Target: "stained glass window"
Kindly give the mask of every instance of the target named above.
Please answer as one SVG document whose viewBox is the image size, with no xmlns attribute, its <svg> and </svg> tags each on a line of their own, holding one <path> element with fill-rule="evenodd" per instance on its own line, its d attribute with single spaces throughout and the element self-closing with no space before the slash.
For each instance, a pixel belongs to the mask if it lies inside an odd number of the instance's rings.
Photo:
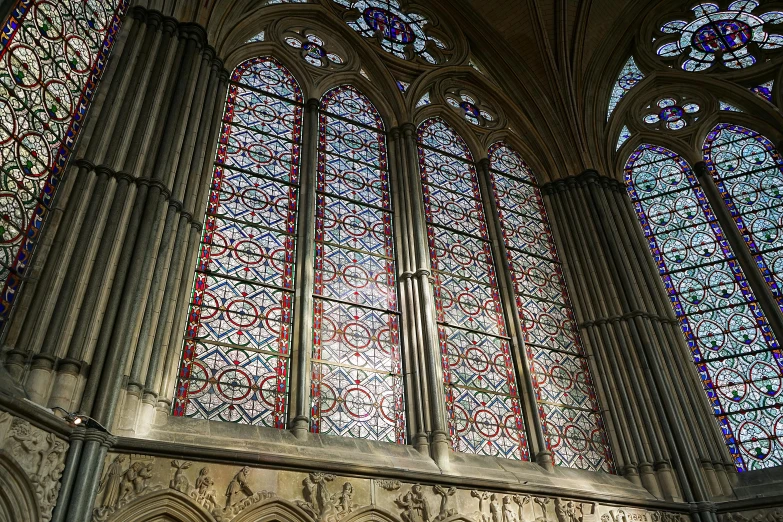
<svg viewBox="0 0 783 522">
<path fill-rule="evenodd" d="M 736 223 L 779 305 L 783 312 L 783 158 L 768 139 L 752 130 L 737 125 L 719 124 L 708 135 L 704 143 L 704 159 Z"/>
<path fill-rule="evenodd" d="M 390 193 L 384 125 L 378 112 L 369 100 L 354 87 L 342 86 L 329 91 L 321 101 L 316 212 L 316 243 L 314 303 L 314 347 L 312 357 L 312 432 L 400 443 L 405 442 L 405 424 L 397 294 Z"/>
<path fill-rule="evenodd" d="M 446 102 L 451 106 L 470 123 L 477 126 L 486 126 L 492 123 L 496 119 L 486 105 L 478 100 L 475 96 L 459 90 L 454 90 L 449 92 L 445 96 Z"/>
<path fill-rule="evenodd" d="M 302 111 L 302 91 L 290 72 L 275 59 L 266 57 L 245 61 L 235 69 L 230 82 L 207 209 L 199 259 L 197 265 L 173 410 L 174 415 L 282 428 L 286 425 L 290 333 L 292 313 Z"/>
<path fill-rule="evenodd" d="M 764 83 L 757 86 L 751 88 L 750 90 L 754 93 L 766 100 L 772 103 L 772 91 L 774 83 L 774 79 Z"/>
<path fill-rule="evenodd" d="M 619 150 L 622 146 L 632 135 L 632 134 L 626 125 L 621 130 L 616 146 L 616 150 Z"/>
<path fill-rule="evenodd" d="M 633 57 L 630 57 L 620 72 L 611 93 L 607 114 L 607 122 L 619 103 L 631 89 L 644 79 L 644 76 L 636 65 Z"/>
<path fill-rule="evenodd" d="M 435 300 L 449 424 L 453 449 L 461 452 L 528 460 L 528 452 L 516 380 L 516 374 L 500 297 L 477 176 L 470 151 L 461 137 L 443 120 L 435 118 L 424 121 L 418 128 L 419 157 L 434 283 Z"/>
<path fill-rule="evenodd" d="M 265 38 L 265 31 L 261 31 L 247 41 L 246 43 L 250 43 L 263 42 Z"/>
<path fill-rule="evenodd" d="M 301 33 L 294 33 L 284 38 L 284 41 L 289 45 L 299 50 L 302 58 L 311 65 L 318 67 L 327 67 L 330 65 L 340 65 L 344 63 L 343 58 L 337 53 L 329 49 L 325 41 L 318 36 L 310 32 L 303 32 Z"/>
<path fill-rule="evenodd" d="M 127 5 L 127 0 L 95 0 L 86 5 L 83 1 L 69 0 L 50 2 L 39 0 L 19 0 L 5 23 L 0 41 L 4 72 L 0 76 L 0 147 L 3 175 L 3 190 L 0 196 L 0 233 L 2 240 L 0 251 L 0 279 L 4 286 L 0 303 L 0 331 L 5 327 L 13 304 L 27 272 L 43 226 L 110 54 Z"/>
<path fill-rule="evenodd" d="M 515 297 L 525 335 L 525 345 L 540 415 L 547 442 L 557 465 L 590 470 L 613 471 L 612 459 L 587 361 L 576 326 L 571 305 L 541 194 L 534 175 L 518 153 L 502 142 L 489 148 L 490 180 L 508 256 L 507 262 L 512 276 Z"/>
<path fill-rule="evenodd" d="M 719 101 L 719 109 L 724 111 L 737 112 L 743 112 L 743 111 L 734 105 L 724 101 Z"/>
<path fill-rule="evenodd" d="M 696 5 L 692 9 L 695 17 L 694 21 L 675 20 L 665 23 L 660 29 L 666 36 L 661 39 L 664 43 L 658 47 L 657 54 L 665 58 L 687 54 L 681 65 L 684 70 L 694 72 L 706 70 L 719 63 L 730 69 L 738 69 L 750 67 L 757 62 L 757 57 L 752 54 L 751 49 L 774 50 L 783 48 L 783 36 L 765 31 L 765 24 L 770 25 L 780 23 L 783 19 L 783 13 L 772 11 L 761 13 L 754 13 L 759 5 L 758 0 L 738 0 L 731 3 L 726 11 L 721 11 L 717 4 L 709 2 Z"/>
<path fill-rule="evenodd" d="M 410 83 L 398 80 L 396 83 L 400 91 L 403 93 L 407 92 L 408 88 L 410 87 Z"/>
<path fill-rule="evenodd" d="M 416 109 L 431 104 L 430 98 L 430 94 L 431 93 L 427 92 L 420 98 L 416 105 Z"/>
<path fill-rule="evenodd" d="M 725 440 L 739 472 L 783 464 L 783 448 L 776 439 L 781 425 L 781 355 L 778 343 L 693 172 L 685 160 L 666 148 L 643 144 L 630 157 L 626 165 L 625 174 L 628 190 L 659 271 Z"/>
<path fill-rule="evenodd" d="M 346 20 L 349 26 L 363 36 L 369 38 L 381 34 L 380 44 L 383 49 L 397 57 L 408 60 L 420 55 L 425 61 L 434 64 L 438 62 L 437 58 L 432 54 L 432 49 L 428 48 L 427 43 L 431 42 L 435 47 L 442 49 L 447 47 L 443 42 L 426 34 L 425 27 L 430 22 L 423 14 L 403 10 L 401 3 L 397 0 L 333 0 L 337 4 L 360 14 L 357 18 Z"/>
<path fill-rule="evenodd" d="M 679 130 L 685 128 L 689 120 L 695 121 L 694 115 L 700 111 L 700 107 L 697 103 L 689 102 L 682 102 L 670 97 L 666 97 L 658 100 L 655 107 L 650 107 L 653 112 L 649 112 L 642 118 L 645 123 L 655 128 L 662 128 L 672 130 Z"/>
</svg>

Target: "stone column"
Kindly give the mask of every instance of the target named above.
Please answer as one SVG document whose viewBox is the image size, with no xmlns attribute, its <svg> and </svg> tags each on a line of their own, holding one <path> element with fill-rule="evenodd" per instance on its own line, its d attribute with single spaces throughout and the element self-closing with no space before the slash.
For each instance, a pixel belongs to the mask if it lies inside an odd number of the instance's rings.
<svg viewBox="0 0 783 522">
<path fill-rule="evenodd" d="M 407 426 L 411 444 L 423 454 L 429 455 L 428 427 L 428 413 L 425 400 L 427 387 L 422 369 L 421 346 L 421 331 L 413 277 L 415 273 L 415 255 L 413 241 L 413 222 L 411 212 L 411 188 L 401 132 L 399 128 L 391 129 L 388 138 L 388 150 L 391 186 L 394 214 L 394 234 L 397 259 L 398 288 L 401 313 L 401 344 L 404 374 L 407 412 Z"/>
<path fill-rule="evenodd" d="M 401 127 L 403 138 L 402 149 L 407 167 L 409 210 L 412 226 L 415 261 L 411 277 L 414 297 L 414 305 L 417 310 L 417 333 L 420 337 L 420 356 L 426 371 L 420 378 L 426 380 L 427 391 L 423 407 L 429 411 L 429 440 L 431 456 L 442 469 L 448 468 L 451 448 L 446 408 L 438 330 L 435 315 L 433 285 L 421 184 L 418 162 L 418 153 L 416 137 L 416 128 L 411 124 L 405 124 Z"/>
<path fill-rule="evenodd" d="M 523 403 L 529 450 L 537 463 L 546 469 L 552 470 L 554 465 L 551 451 L 547 449 L 546 442 L 535 398 L 536 394 L 524 343 L 524 331 L 516 304 L 513 280 L 507 264 L 508 255 L 504 241 L 497 207 L 490 183 L 489 160 L 485 158 L 476 163 L 482 195 L 482 203 L 485 213 L 489 234 L 492 244 L 493 255 L 499 288 L 509 328 L 511 344 L 517 370 L 517 389 L 525 392 L 520 394 L 520 401 Z"/>
<path fill-rule="evenodd" d="M 315 243 L 315 215 L 319 120 L 319 111 L 320 103 L 318 99 L 308 99 L 305 108 L 303 127 L 300 190 L 299 197 L 300 203 L 297 227 L 298 233 L 297 242 L 296 273 L 294 307 L 294 329 L 291 358 L 293 371 L 291 375 L 289 425 L 291 430 L 297 438 L 306 438 L 310 426 L 311 358 L 313 349 L 314 277 Z"/>
<path fill-rule="evenodd" d="M 701 457 L 720 459 L 718 452 L 700 451 L 698 447 L 715 448 L 715 438 L 709 431 L 711 420 L 703 398 L 699 397 L 698 378 L 681 334 L 676 335 L 677 323 L 665 298 L 664 289 L 651 260 L 623 185 L 589 170 L 581 176 L 551 183 L 544 187 L 554 233 L 560 243 L 561 257 L 572 294 L 581 332 L 599 370 L 601 394 L 605 396 L 611 437 L 619 470 L 631 480 L 642 484 L 657 497 L 677 500 L 682 496 L 688 502 L 706 502 L 709 498 L 698 462 Z M 680 400 L 674 402 L 668 390 L 681 389 Z M 707 510 L 699 515 L 704 521 L 715 517 Z"/>
</svg>

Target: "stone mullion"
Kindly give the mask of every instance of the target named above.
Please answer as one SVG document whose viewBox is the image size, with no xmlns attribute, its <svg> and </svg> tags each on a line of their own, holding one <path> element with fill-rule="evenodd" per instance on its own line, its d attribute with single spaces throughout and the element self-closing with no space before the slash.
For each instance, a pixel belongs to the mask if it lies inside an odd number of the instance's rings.
<svg viewBox="0 0 783 522">
<path fill-rule="evenodd" d="M 306 438 L 310 428 L 312 366 L 311 361 L 313 348 L 315 253 L 315 233 L 316 191 L 318 160 L 319 118 L 320 100 L 311 97 L 305 104 L 302 138 L 302 150 L 299 190 L 299 203 L 297 225 L 296 275 L 293 314 L 293 330 L 290 364 L 291 372 L 288 426 L 297 438 Z"/>
<path fill-rule="evenodd" d="M 757 264 L 735 222 L 724 202 L 716 183 L 704 161 L 695 164 L 693 169 L 728 242 L 732 249 L 737 260 L 740 264 L 759 305 L 763 310 L 771 328 L 779 342 L 783 344 L 783 315 L 772 292 L 758 268 Z"/>
<path fill-rule="evenodd" d="M 396 275 L 399 298 L 401 353 L 403 368 L 405 396 L 406 427 L 410 442 L 422 453 L 427 453 L 428 445 L 424 427 L 423 395 L 421 388 L 421 364 L 418 356 L 415 319 L 416 309 L 413 305 L 412 296 L 411 278 L 414 273 L 411 242 L 412 232 L 409 201 L 405 198 L 409 195 L 409 181 L 406 177 L 405 162 L 401 147 L 401 131 L 395 127 L 388 135 L 388 147 L 390 187 L 394 212 L 394 236 L 397 265 Z"/>
<path fill-rule="evenodd" d="M 533 458 L 540 466 L 551 470 L 554 464 L 552 453 L 548 449 L 536 400 L 536 392 L 533 382 L 525 342 L 525 332 L 521 322 L 516 300 L 515 289 L 508 261 L 508 253 L 503 237 L 502 227 L 497 206 L 491 186 L 489 168 L 490 162 L 486 158 L 479 161 L 476 165 L 482 196 L 482 204 L 489 234 L 497 279 L 506 321 L 510 326 L 509 331 L 516 372 L 517 389 L 526 391 L 519 394 L 519 399 L 524 406 L 524 416 L 528 438 L 528 446 Z"/>
<path fill-rule="evenodd" d="M 581 336 L 586 353 L 595 363 L 596 373 L 594 377 L 607 424 L 611 448 L 619 448 L 619 452 L 613 451 L 615 459 L 615 466 L 622 474 L 640 486 L 635 448 L 626 441 L 632 439 L 627 426 L 618 417 L 623 410 L 618 401 L 623 395 L 606 354 L 600 349 L 602 345 L 601 334 L 598 327 L 592 322 L 596 315 L 591 301 L 595 302 L 594 290 L 588 283 L 581 263 L 571 263 L 567 254 L 578 251 L 569 226 L 562 226 L 560 221 L 565 225 L 567 218 L 564 213 L 562 202 L 562 192 L 558 191 L 545 196 L 545 201 L 552 210 L 550 214 L 550 226 L 560 253 L 564 276 L 571 290 L 570 295 L 577 317 L 577 326 L 584 332 Z M 585 260 L 580 256 L 575 256 L 575 260 Z"/>
<path fill-rule="evenodd" d="M 423 355 L 422 362 L 426 369 L 427 394 L 424 406 L 430 413 L 430 454 L 441 469 L 449 467 L 451 447 L 443 381 L 442 360 L 435 311 L 435 304 L 433 288 L 433 277 L 431 269 L 427 230 L 419 168 L 416 129 L 412 124 L 404 124 L 402 128 L 403 136 L 403 146 L 408 167 L 408 177 L 410 181 L 411 213 L 416 262 L 413 279 L 418 300 Z"/>
<path fill-rule="evenodd" d="M 599 262 L 594 249 L 595 237 L 586 233 L 583 229 L 582 217 L 575 215 L 576 205 L 574 199 L 576 184 L 570 181 L 567 187 L 562 181 L 555 185 L 553 196 L 554 207 L 562 217 L 563 227 L 569 237 L 573 250 L 571 257 L 584 273 L 582 277 L 589 294 L 585 298 L 585 303 L 590 305 L 590 309 L 584 313 L 586 320 L 581 326 L 594 332 L 597 350 L 603 352 L 614 383 L 614 389 L 619 390 L 633 389 L 627 372 L 620 368 L 620 355 L 625 347 L 619 343 L 625 339 L 622 333 L 618 338 L 603 318 L 614 314 L 610 310 L 606 295 L 611 298 L 615 288 L 609 281 L 604 285 L 600 285 L 596 267 Z M 637 427 L 641 423 L 636 417 L 639 413 L 639 408 L 636 404 L 637 394 L 617 393 L 622 407 L 617 409 L 616 415 L 618 428 L 623 432 L 624 439 L 633 443 L 628 445 L 624 473 L 636 482 L 642 483 L 638 474 L 639 465 L 647 460 L 648 447 Z M 621 414 L 631 417 L 631 421 L 619 419 Z M 602 267 L 603 273 L 607 271 Z"/>
<path fill-rule="evenodd" d="M 212 110 L 212 126 L 206 140 L 205 156 L 199 186 L 194 190 L 195 198 L 192 202 L 194 219 L 191 223 L 188 233 L 188 243 L 183 265 L 179 293 L 173 295 L 173 313 L 169 321 L 171 325 L 166 332 L 162 332 L 160 337 L 156 334 L 155 344 L 160 343 L 159 351 L 162 358 L 165 353 L 165 365 L 161 375 L 154 376 L 154 383 L 151 389 L 158 394 L 157 408 L 168 413 L 171 406 L 171 398 L 174 394 L 177 371 L 179 367 L 181 351 L 192 289 L 193 275 L 191 268 L 197 265 L 203 226 L 211 188 L 211 182 L 214 171 L 214 153 L 221 128 L 220 119 L 223 114 L 228 83 L 228 72 L 222 68 L 222 63 L 218 63 L 218 83 Z M 195 218 L 202 220 L 197 222 Z"/>
<path fill-rule="evenodd" d="M 684 418 L 695 420 L 699 428 L 691 430 L 691 435 L 711 485 L 716 494 L 730 494 L 732 489 L 726 489 L 728 480 L 723 469 L 726 451 L 714 421 L 709 414 L 709 406 L 703 392 L 698 385 L 700 379 L 695 369 L 680 331 L 678 322 L 670 305 L 663 299 L 666 294 L 646 245 L 641 229 L 633 216 L 635 212 L 623 187 L 618 183 L 614 191 L 610 207 L 615 210 L 615 221 L 624 232 L 629 244 L 628 249 L 631 265 L 638 265 L 647 289 L 647 295 L 653 296 L 655 312 L 658 316 L 653 325 L 656 331 L 656 336 L 660 341 L 659 348 L 666 359 L 675 363 L 678 371 L 668 374 L 675 384 L 675 389 L 684 390 L 688 399 L 681 407 L 685 409 Z M 714 477 L 717 473 L 719 484 L 714 482 Z M 715 464 L 720 468 L 714 471 Z"/>
<path fill-rule="evenodd" d="M 183 202 L 183 211 L 179 215 L 179 225 L 174 243 L 169 272 L 164 289 L 159 321 L 153 335 L 148 340 L 152 345 L 149 363 L 144 381 L 143 409 L 146 413 L 142 415 L 143 423 L 151 420 L 152 410 L 156 405 L 161 395 L 166 395 L 168 391 L 160 388 L 167 367 L 165 362 L 170 356 L 169 351 L 179 353 L 179 344 L 168 344 L 176 318 L 174 314 L 178 306 L 178 297 L 189 304 L 189 293 L 191 289 L 192 273 L 186 271 L 186 260 L 190 259 L 189 253 L 197 246 L 200 239 L 200 225 L 193 229 L 196 219 L 201 220 L 204 215 L 197 212 L 202 202 L 195 200 L 202 192 L 202 187 L 210 185 L 213 169 L 213 159 L 214 139 L 210 140 L 220 126 L 218 120 L 225 84 L 220 77 L 224 72 L 220 60 L 212 59 L 207 89 L 202 99 L 205 106 L 193 156 L 193 160 Z M 216 99 L 220 99 L 220 105 L 216 104 Z M 208 197 L 205 191 L 204 198 Z"/>
<path fill-rule="evenodd" d="M 682 419 L 677 413 L 677 408 L 670 397 L 662 392 L 667 388 L 667 379 L 662 370 L 665 366 L 659 352 L 654 349 L 653 338 L 643 317 L 637 311 L 639 307 L 638 298 L 634 291 L 634 287 L 623 267 L 619 247 L 608 225 L 608 213 L 605 207 L 606 203 L 602 200 L 595 175 L 588 175 L 587 182 L 588 189 L 595 204 L 593 208 L 598 226 L 602 229 L 603 243 L 621 288 L 627 310 L 632 316 L 627 322 L 634 342 L 640 350 L 641 359 L 649 371 L 650 378 L 648 381 L 655 410 L 662 413 L 659 419 L 668 448 L 675 457 L 680 482 L 687 501 L 705 502 L 709 499 L 703 479 L 696 466 L 696 459 L 692 451 L 692 442 L 684 437 L 687 432 Z M 712 520 L 715 516 L 704 506 L 699 506 L 696 517 L 705 520 Z M 675 487 L 667 482 L 667 469 L 658 475 L 666 489 Z"/>
</svg>

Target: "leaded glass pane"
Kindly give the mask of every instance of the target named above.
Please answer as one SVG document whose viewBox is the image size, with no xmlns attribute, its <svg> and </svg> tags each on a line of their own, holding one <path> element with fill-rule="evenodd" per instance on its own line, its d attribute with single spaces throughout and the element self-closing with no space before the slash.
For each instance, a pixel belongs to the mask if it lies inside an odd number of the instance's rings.
<svg viewBox="0 0 783 522">
<path fill-rule="evenodd" d="M 611 93 L 607 113 L 607 122 L 619 103 L 631 89 L 644 79 L 644 76 L 637 66 L 633 57 L 630 57 L 620 72 L 616 80 Z"/>
<path fill-rule="evenodd" d="M 282 428 L 286 425 L 289 363 L 289 346 L 292 315 L 302 109 L 302 92 L 290 72 L 274 59 L 266 57 L 247 60 L 235 69 L 229 86 L 196 273 L 173 409 L 174 415 Z"/>
<path fill-rule="evenodd" d="M 393 236 L 393 215 L 390 198 L 384 126 L 378 111 L 366 97 L 352 86 L 342 86 L 329 91 L 321 101 L 316 209 L 316 245 L 314 303 L 314 344 L 312 358 L 311 431 L 321 433 L 398 443 L 405 443 L 405 420 Z"/>
<path fill-rule="evenodd" d="M 517 152 L 501 142 L 489 148 L 490 181 L 506 248 L 520 318 L 525 334 L 525 346 L 547 444 L 557 465 L 590 470 L 613 471 L 613 462 L 588 364 L 576 326 L 565 282 L 541 194 L 534 175 Z"/>
<path fill-rule="evenodd" d="M 778 442 L 779 428 L 783 422 L 781 383 L 782 356 L 779 346 L 734 254 L 725 237 L 694 174 L 686 161 L 667 149 L 643 144 L 629 158 L 625 171 L 626 183 L 640 222 L 700 376 L 727 445 L 739 471 L 767 468 L 783 464 L 783 449 Z M 715 161 L 722 164 L 715 150 Z"/>
<path fill-rule="evenodd" d="M 0 279 L 4 284 L 0 305 L 0 332 L 4 328 L 22 282 L 25 277 L 43 226 L 111 52 L 128 4 L 127 0 L 94 0 L 87 4 L 83 1 L 65 0 L 55 2 L 39 0 L 19 0 L 5 22 L 0 39 L 2 66 L 0 77 L 0 158 L 2 162 L 3 189 L 0 195 L 0 233 L 2 240 L 0 251 Z"/>
<path fill-rule="evenodd" d="M 783 311 L 783 158 L 768 139 L 754 131 L 737 125 L 719 124 L 710 132 L 704 143 L 704 159 L 737 225 L 757 264 L 779 305 Z"/>
<path fill-rule="evenodd" d="M 514 363 L 499 293 L 477 175 L 469 149 L 462 138 L 443 120 L 435 118 L 423 122 L 418 129 L 419 158 L 429 239 L 431 264 L 435 281 L 434 291 L 450 431 L 453 449 L 461 452 L 529 460 Z"/>
</svg>

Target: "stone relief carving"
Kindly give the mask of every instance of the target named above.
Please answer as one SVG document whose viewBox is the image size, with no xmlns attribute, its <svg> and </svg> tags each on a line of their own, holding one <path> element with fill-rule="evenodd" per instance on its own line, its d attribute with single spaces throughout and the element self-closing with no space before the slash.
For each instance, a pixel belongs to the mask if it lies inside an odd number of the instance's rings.
<svg viewBox="0 0 783 522">
<path fill-rule="evenodd" d="M 720 522 L 783 522 L 783 508 L 775 508 L 770 511 L 765 511 L 763 510 L 751 515 L 747 516 L 742 513 L 726 513 L 719 515 Z"/>
<path fill-rule="evenodd" d="M 33 485 L 43 521 L 49 521 L 58 497 L 60 486 L 60 480 L 64 467 L 65 456 L 69 445 L 53 434 L 44 431 L 21 419 L 17 418 L 6 412 L 0 412 L 0 447 L 11 455 L 25 472 Z"/>
<path fill-rule="evenodd" d="M 400 515 L 404 522 L 430 522 L 430 509 L 428 501 L 424 496 L 423 488 L 420 484 L 416 484 L 411 487 L 409 492 L 403 495 L 398 496 L 395 502 L 403 510 Z"/>
<path fill-rule="evenodd" d="M 390 491 L 398 491 L 401 487 L 401 482 L 398 480 L 377 480 L 376 483 L 383 489 Z"/>
<path fill-rule="evenodd" d="M 297 501 L 297 505 L 307 512 L 316 520 L 320 522 L 337 522 L 353 511 L 358 507 L 353 502 L 353 487 L 349 482 L 345 482 L 339 495 L 329 493 L 328 483 L 334 481 L 335 475 L 320 473 L 311 473 L 303 480 L 303 501 Z"/>
<path fill-rule="evenodd" d="M 100 482 L 98 491 L 99 499 L 94 510 L 93 519 L 97 521 L 107 520 L 119 509 L 141 495 L 161 489 L 160 485 L 151 486 L 150 481 L 153 477 L 154 458 L 145 456 L 132 456 L 128 458 L 124 455 L 117 455 L 107 468 Z M 128 466 L 124 467 L 127 459 Z"/>
<path fill-rule="evenodd" d="M 535 519 L 536 522 L 548 522 L 547 508 L 546 507 L 551 501 L 553 499 L 546 497 L 534 497 L 533 501 L 541 507 L 542 512 L 542 516 Z"/>
</svg>

